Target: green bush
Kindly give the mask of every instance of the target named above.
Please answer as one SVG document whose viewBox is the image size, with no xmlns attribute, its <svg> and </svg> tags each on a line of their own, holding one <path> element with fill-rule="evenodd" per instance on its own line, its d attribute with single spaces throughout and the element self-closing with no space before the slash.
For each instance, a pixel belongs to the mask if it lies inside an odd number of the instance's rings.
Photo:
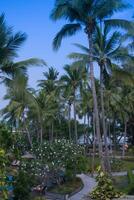
<svg viewBox="0 0 134 200">
<path fill-rule="evenodd" d="M 19 171 L 19 173 L 15 181 L 14 188 L 14 200 L 30 200 L 31 197 L 30 193 L 31 195 L 31 189 L 33 182 L 33 177 L 30 176 L 30 175 L 23 171 Z"/>
<path fill-rule="evenodd" d="M 98 170 L 98 177 L 97 175 L 96 180 L 98 184 L 96 188 L 92 191 L 91 196 L 90 194 L 91 199 L 100 200 L 112 200 L 114 198 L 119 198 L 121 195 L 121 193 L 117 192 L 114 188 L 112 182 L 112 181 L 101 169 L 101 167 L 99 167 Z"/>
<path fill-rule="evenodd" d="M 134 147 L 132 145 L 128 150 L 128 152 L 132 155 L 134 155 Z"/>
<path fill-rule="evenodd" d="M 129 185 L 127 189 L 127 194 L 130 195 L 134 195 L 134 176 L 131 170 L 128 170 L 127 174 L 129 182 Z"/>
<path fill-rule="evenodd" d="M 11 133 L 4 125 L 0 124 L 0 148 L 2 148 L 6 150 L 11 148 L 13 143 L 13 138 Z"/>
<path fill-rule="evenodd" d="M 111 170 L 114 171 L 120 171 L 122 169 L 123 165 L 123 161 L 119 159 L 115 158 L 113 158 L 110 160 L 111 166 Z"/>
<path fill-rule="evenodd" d="M 42 144 L 42 146 L 35 145 L 31 151 L 31 152 L 35 157 L 35 159 L 28 161 L 23 160 L 21 164 L 22 169 L 28 171 L 34 175 L 41 176 L 43 176 L 49 172 L 53 172 L 55 173 L 62 169 L 66 174 L 68 177 L 73 176 L 77 173 L 84 172 L 86 168 L 87 170 L 87 158 L 83 156 L 84 152 L 84 149 L 80 146 L 70 142 L 66 140 L 56 140 L 51 144 L 47 141 Z"/>
<path fill-rule="evenodd" d="M 1 193 L 1 196 L 3 200 L 7 200 L 8 198 L 8 192 L 6 188 L 7 187 L 6 178 L 6 168 L 7 160 L 6 155 L 4 150 L 0 148 L 0 183 L 1 189 L 0 187 L 1 191 L 0 189 Z"/>
</svg>

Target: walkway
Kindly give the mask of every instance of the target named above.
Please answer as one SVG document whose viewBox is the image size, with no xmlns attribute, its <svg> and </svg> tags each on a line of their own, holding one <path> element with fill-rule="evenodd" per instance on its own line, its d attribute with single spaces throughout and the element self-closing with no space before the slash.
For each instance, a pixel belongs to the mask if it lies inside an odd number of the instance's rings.
<svg viewBox="0 0 134 200">
<path fill-rule="evenodd" d="M 89 194 L 93 189 L 95 187 L 96 187 L 97 184 L 94 178 L 91 178 L 90 176 L 83 174 L 77 176 L 80 177 L 83 182 L 84 186 L 82 190 L 71 197 L 70 196 L 69 200 L 82 200 L 84 197 L 85 196 Z"/>
<path fill-rule="evenodd" d="M 81 178 L 82 181 L 84 185 L 83 189 L 79 192 L 69 198 L 68 200 L 83 200 L 85 196 L 86 196 L 95 188 L 97 184 L 95 180 L 95 178 L 97 174 L 94 174 L 94 178 L 93 179 L 90 175 L 82 174 L 81 175 L 77 175 L 77 177 Z M 114 172 L 113 171 L 112 176 L 122 176 L 127 175 L 127 172 Z M 52 200 L 52 199 L 55 200 L 62 200 L 62 199 L 59 194 L 59 198 L 55 197 L 55 199 L 53 195 L 53 197 L 49 195 L 47 196 L 49 200 L 51 199 Z M 133 172 L 134 174 L 134 171 Z"/>
</svg>

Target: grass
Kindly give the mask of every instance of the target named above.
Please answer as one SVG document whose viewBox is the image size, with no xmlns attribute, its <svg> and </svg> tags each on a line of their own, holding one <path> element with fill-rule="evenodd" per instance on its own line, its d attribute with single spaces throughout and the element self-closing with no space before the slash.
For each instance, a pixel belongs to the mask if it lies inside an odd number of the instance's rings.
<svg viewBox="0 0 134 200">
<path fill-rule="evenodd" d="M 123 161 L 123 164 L 121 170 L 123 171 L 134 170 L 134 161 L 125 160 L 121 160 Z"/>
<path fill-rule="evenodd" d="M 117 161 L 119 159 L 120 162 L 121 160 L 121 167 L 118 169 L 113 170 L 113 171 L 117 171 L 118 172 L 123 171 L 134 170 L 134 158 L 128 159 L 127 158 L 125 159 L 118 158 Z M 100 159 L 97 157 L 95 157 L 95 159 L 94 166 L 95 172 L 97 168 L 100 164 Z M 88 159 L 89 170 L 87 171 L 91 172 L 92 170 L 92 159 L 90 156 Z"/>
<path fill-rule="evenodd" d="M 123 193 L 127 194 L 128 195 L 134 195 L 134 174 L 133 176 L 132 171 L 128 171 L 128 175 L 126 176 L 121 176 L 113 177 L 113 184 L 114 184 L 116 189 Z"/>
<path fill-rule="evenodd" d="M 75 178 L 72 180 L 70 180 L 61 185 L 56 186 L 49 191 L 52 192 L 62 194 L 70 194 L 76 190 L 83 186 L 83 184 L 80 178 Z"/>
<path fill-rule="evenodd" d="M 126 193 L 126 187 L 127 189 L 129 185 L 129 181 L 127 176 L 118 176 L 113 178 L 113 183 L 115 186 L 115 188 L 121 192 Z"/>
</svg>

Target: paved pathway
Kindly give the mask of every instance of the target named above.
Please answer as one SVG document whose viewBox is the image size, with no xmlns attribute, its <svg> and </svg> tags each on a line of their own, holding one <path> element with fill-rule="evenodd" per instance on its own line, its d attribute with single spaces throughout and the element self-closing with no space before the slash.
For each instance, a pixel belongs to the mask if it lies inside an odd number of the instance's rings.
<svg viewBox="0 0 134 200">
<path fill-rule="evenodd" d="M 90 176 L 83 174 L 77 176 L 80 177 L 83 182 L 84 186 L 82 190 L 71 197 L 70 196 L 69 200 L 82 200 L 84 196 L 88 195 L 93 189 L 95 187 L 96 187 L 97 184 L 94 178 L 91 178 Z"/>
<path fill-rule="evenodd" d="M 81 200 L 86 196 L 95 188 L 97 184 L 95 180 L 95 178 L 97 174 L 94 174 L 94 178 L 91 177 L 91 176 L 84 174 L 80 174 L 82 175 L 76 175 L 80 178 L 81 178 L 82 181 L 84 185 L 83 189 L 79 192 L 69 198 L 68 200 Z M 122 176 L 127 175 L 127 172 L 113 172 L 112 175 L 115 176 Z M 62 199 L 60 198 L 54 198 L 57 199 Z M 53 198 L 49 197 L 51 198 L 49 199 L 55 199 Z M 134 200 L 134 197 L 131 198 Z M 134 169 L 133 172 L 134 174 Z"/>
<path fill-rule="evenodd" d="M 123 171 L 121 172 L 112 172 L 112 176 L 123 176 L 127 175 L 128 172 L 127 171 Z M 96 174 L 95 172 L 93 177 L 96 177 L 97 176 L 97 172 Z M 132 170 L 133 175 L 134 174 L 134 170 Z"/>
</svg>

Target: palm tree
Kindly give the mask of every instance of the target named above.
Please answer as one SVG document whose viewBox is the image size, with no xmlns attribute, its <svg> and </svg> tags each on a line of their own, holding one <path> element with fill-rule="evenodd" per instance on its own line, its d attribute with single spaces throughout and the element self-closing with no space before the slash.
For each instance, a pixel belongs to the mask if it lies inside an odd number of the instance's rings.
<svg viewBox="0 0 134 200">
<path fill-rule="evenodd" d="M 58 85 L 59 81 L 58 78 L 59 72 L 55 69 L 52 67 L 51 66 L 48 70 L 48 72 L 43 73 L 45 78 L 44 80 L 40 80 L 37 82 L 39 82 L 38 86 L 42 88 L 42 92 L 43 90 L 45 94 L 46 95 L 48 96 L 50 100 L 50 104 L 56 105 L 54 107 L 57 105 L 57 109 L 58 107 L 59 90 L 59 83 Z M 55 116 L 53 115 L 49 121 L 51 121 L 51 125 L 50 123 L 51 129 L 50 127 L 51 132 L 49 137 L 51 142 L 52 140 L 53 142 L 54 134 L 54 120 Z"/>
<path fill-rule="evenodd" d="M 100 68 L 100 94 L 101 110 L 102 124 L 104 137 L 106 150 L 105 153 L 107 158 L 108 156 L 108 152 L 107 137 L 108 139 L 106 128 L 106 120 L 104 104 L 104 90 L 106 83 L 107 85 L 108 76 L 112 74 L 113 67 L 116 63 L 117 60 L 122 62 L 123 61 L 127 60 L 130 56 L 127 49 L 121 46 L 121 42 L 123 41 L 122 36 L 119 32 L 112 32 L 112 34 L 110 34 L 110 30 L 108 26 L 106 24 L 103 28 L 103 29 L 98 26 L 97 25 L 96 30 L 93 35 L 93 60 L 98 63 L 98 65 Z M 77 64 L 83 62 L 88 63 L 89 58 L 88 54 L 89 50 L 88 48 L 84 46 L 79 44 L 74 44 L 84 52 L 82 53 L 72 53 L 67 57 L 71 58 L 76 59 Z M 117 72 L 117 68 L 116 71 L 114 72 Z"/>
<path fill-rule="evenodd" d="M 5 78 L 2 76 L 9 75 L 21 70 L 23 73 L 27 73 L 26 72 L 27 67 L 32 66 L 37 66 L 46 65 L 46 64 L 43 60 L 35 58 L 32 58 L 25 60 L 17 62 L 14 62 L 14 60 L 17 56 L 18 58 L 18 51 L 19 49 L 26 40 L 27 38 L 26 34 L 21 32 L 18 32 L 14 34 L 13 31 L 12 27 L 9 27 L 6 23 L 4 14 L 0 15 L 0 72 L 1 78 Z"/>
<path fill-rule="evenodd" d="M 63 83 L 64 88 L 66 88 L 66 91 L 69 91 L 69 95 L 70 97 L 72 96 L 73 105 L 74 117 L 74 123 L 75 137 L 75 141 L 77 145 L 78 139 L 77 131 L 77 127 L 76 110 L 76 98 L 77 92 L 81 84 L 82 78 L 82 71 L 80 67 L 70 66 L 72 65 L 66 65 L 64 68 L 64 69 L 66 73 L 66 74 L 61 76 L 61 80 Z M 69 106 L 69 108 L 70 111 L 70 108 Z M 70 115 L 69 118 L 70 120 Z M 70 106 L 70 103 L 69 105 Z M 71 113 L 69 112 L 71 111 L 68 112 Z"/>
<path fill-rule="evenodd" d="M 0 15 L 0 64 L 2 67 L 2 63 L 3 63 L 8 60 L 11 60 L 18 56 L 17 52 L 21 45 L 25 42 L 27 37 L 25 33 L 18 32 L 14 34 L 13 32 L 13 28 L 8 26 L 7 25 L 6 23 L 4 14 Z"/>
<path fill-rule="evenodd" d="M 32 140 L 30 134 L 28 130 L 27 123 L 27 113 L 31 104 L 33 104 L 34 100 L 34 98 L 28 87 L 27 82 L 28 82 L 28 78 L 20 73 L 21 74 L 17 73 L 15 77 L 14 75 L 13 78 L 5 78 L 4 81 L 7 87 L 7 93 L 4 98 L 5 100 L 9 100 L 9 102 L 7 106 L 2 110 L 3 118 L 9 121 L 12 121 L 16 128 L 20 127 L 23 125 L 22 131 L 26 133 L 27 133 L 27 135 L 30 147 L 32 147 Z"/>
<path fill-rule="evenodd" d="M 44 72 L 43 74 L 45 78 L 44 80 L 40 80 L 37 82 L 39 82 L 38 86 L 44 89 L 46 93 L 47 92 L 49 94 L 52 92 L 57 90 L 58 82 L 58 77 L 59 73 L 55 68 L 51 67 L 48 69 L 48 72 Z"/>
<path fill-rule="evenodd" d="M 127 5 L 122 2 L 122 0 L 116 0 L 118 1 L 112 0 L 110 2 L 110 7 L 109 5 L 109 1 L 101 0 L 102 1 L 82 0 L 84 1 L 79 0 L 75 1 L 76 0 L 65 1 L 67 0 L 56 0 L 54 9 L 52 10 L 51 17 L 54 20 L 65 19 L 69 21 L 70 23 L 63 26 L 63 28 L 59 31 L 54 39 L 53 45 L 54 49 L 58 49 L 60 46 L 63 38 L 65 37 L 74 35 L 77 32 L 83 28 L 87 36 L 89 45 L 89 57 L 90 73 L 91 85 L 94 103 L 94 107 L 96 124 L 96 130 L 99 142 L 99 154 L 101 158 L 102 156 L 102 145 L 100 135 L 100 131 L 99 116 L 97 99 L 96 92 L 94 77 L 93 55 L 93 34 L 96 28 L 96 26 L 99 22 L 103 27 L 103 22 L 108 24 L 109 25 L 128 28 L 130 24 L 128 21 L 119 19 L 120 20 L 114 19 L 107 19 L 110 17 L 116 12 L 125 8 L 127 8 Z"/>
</svg>

